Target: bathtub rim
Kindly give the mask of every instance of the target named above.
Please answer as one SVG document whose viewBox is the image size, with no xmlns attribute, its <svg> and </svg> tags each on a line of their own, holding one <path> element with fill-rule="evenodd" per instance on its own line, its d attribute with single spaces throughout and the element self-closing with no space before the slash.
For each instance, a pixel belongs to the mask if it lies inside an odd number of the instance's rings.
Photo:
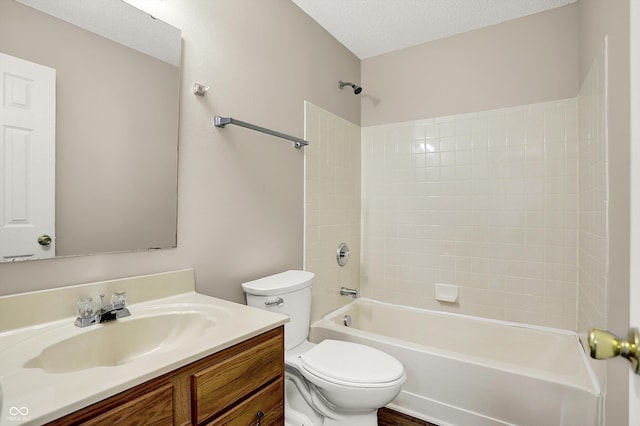
<svg viewBox="0 0 640 426">
<path fill-rule="evenodd" d="M 591 393 L 602 397 L 602 389 L 596 374 L 580 340 L 580 336 L 577 332 L 569 330 L 488 318 L 469 315 L 435 310 L 385 302 L 364 297 L 358 298 L 324 316 L 310 325 L 310 330 L 314 327 L 322 327 L 336 330 L 352 335 L 362 333 L 367 337 L 374 338 L 380 335 L 364 330 L 355 329 L 335 324 L 335 319 L 348 311 L 354 306 L 360 304 L 368 304 L 379 305 L 397 309 L 421 312 L 443 317 L 456 318 L 510 327 L 532 330 L 546 333 L 557 334 L 575 338 L 578 346 L 581 360 L 586 369 L 592 388 L 587 388 L 566 380 L 560 380 L 556 377 L 546 377 L 555 382 Z M 491 368 L 518 374 L 540 372 L 538 370 L 524 366 L 520 369 L 513 368 L 507 364 L 483 358 L 470 356 L 463 357 L 458 352 L 437 348 L 430 348 L 429 346 L 388 336 L 383 337 L 393 343 L 409 349 L 421 349 L 435 355 L 440 355 L 444 354 L 472 364 L 485 366 Z"/>
</svg>

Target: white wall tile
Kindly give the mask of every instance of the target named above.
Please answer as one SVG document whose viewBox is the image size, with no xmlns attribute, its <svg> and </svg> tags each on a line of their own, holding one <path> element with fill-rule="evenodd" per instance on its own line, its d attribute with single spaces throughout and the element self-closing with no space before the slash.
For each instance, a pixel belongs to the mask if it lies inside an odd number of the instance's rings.
<svg viewBox="0 0 640 426">
<path fill-rule="evenodd" d="M 374 263 L 366 256 L 360 265 L 364 275 L 370 276 L 369 269 L 383 270 L 386 277 L 377 284 L 383 285 L 387 295 L 399 291 L 393 298 L 414 306 L 433 296 L 433 283 L 444 281 L 462 287 L 457 307 L 441 305 L 434 300 L 428 303 L 433 308 L 562 327 L 575 323 L 575 312 L 567 312 L 561 307 L 576 302 L 576 294 L 564 291 L 564 282 L 575 284 L 577 274 L 567 278 L 565 270 L 575 258 L 566 252 L 576 251 L 577 229 L 568 224 L 577 222 L 576 185 L 568 184 L 567 170 L 577 170 L 577 140 L 566 137 L 577 133 L 565 126 L 576 126 L 576 99 L 561 101 L 372 127 L 362 128 L 363 152 L 372 153 L 362 159 L 363 187 L 362 193 L 363 245 L 376 227 L 397 225 L 379 241 L 380 252 Z M 368 146 L 381 138 L 392 143 L 392 151 L 422 153 L 422 144 L 428 134 L 431 149 L 422 157 L 402 164 L 393 158 L 378 158 Z M 363 289 L 363 295 L 380 294 L 376 284 L 369 282 Z M 425 172 L 394 173 L 398 167 L 424 168 Z M 387 283 L 402 282 L 402 292 Z M 437 254 L 439 261 L 435 262 L 427 254 Z M 377 205 L 369 200 L 385 200 Z M 380 216 L 378 208 L 388 214 Z M 388 152 L 375 154 L 389 156 Z"/>
<path fill-rule="evenodd" d="M 608 192 L 608 173 L 606 127 L 607 114 L 606 93 L 606 44 L 603 44 L 599 53 L 595 58 L 579 92 L 578 133 L 579 144 L 577 152 L 570 153 L 578 158 L 578 171 L 576 185 L 579 189 L 578 194 L 578 210 L 579 214 L 578 227 L 579 241 L 577 261 L 578 292 L 577 321 L 577 330 L 584 333 L 591 327 L 607 328 L 608 246 L 607 206 Z"/>
<path fill-rule="evenodd" d="M 361 172 L 360 166 L 362 159 L 368 158 L 373 171 L 370 175 L 373 179 L 377 168 L 382 168 L 385 152 L 385 143 L 383 139 L 374 138 L 367 150 L 361 153 L 360 132 L 359 127 L 307 102 L 305 104 L 306 136 L 310 144 L 305 149 L 305 246 L 304 269 L 316 273 L 312 290 L 312 321 L 318 318 L 352 300 L 339 295 L 339 288 L 343 286 L 354 288 L 360 288 L 360 256 L 361 238 L 360 234 L 361 214 L 360 204 Z M 352 252 L 351 261 L 343 268 L 336 263 L 336 250 L 340 242 L 347 242 Z M 398 150 L 395 142 L 389 147 Z M 369 257 L 375 259 L 375 255 Z"/>
</svg>

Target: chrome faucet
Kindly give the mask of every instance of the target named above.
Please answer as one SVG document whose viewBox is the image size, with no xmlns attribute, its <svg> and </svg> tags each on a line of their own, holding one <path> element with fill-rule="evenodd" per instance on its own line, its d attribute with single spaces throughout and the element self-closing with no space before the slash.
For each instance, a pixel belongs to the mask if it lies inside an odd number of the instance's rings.
<svg viewBox="0 0 640 426">
<path fill-rule="evenodd" d="M 112 296 L 110 304 L 105 306 L 104 301 L 105 294 L 100 294 L 100 306 L 97 310 L 91 298 L 83 298 L 77 302 L 78 316 L 75 321 L 75 325 L 81 328 L 96 324 L 113 321 L 117 319 L 126 317 L 131 315 L 130 311 L 126 308 L 127 302 L 127 296 L 125 291 L 115 291 Z"/>
</svg>

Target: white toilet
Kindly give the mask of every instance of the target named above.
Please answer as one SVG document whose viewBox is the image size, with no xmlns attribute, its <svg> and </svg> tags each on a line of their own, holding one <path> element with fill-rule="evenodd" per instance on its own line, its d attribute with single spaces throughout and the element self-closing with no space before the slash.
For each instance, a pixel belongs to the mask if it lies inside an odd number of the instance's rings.
<svg viewBox="0 0 640 426">
<path fill-rule="evenodd" d="M 366 426 L 377 425 L 377 409 L 391 402 L 399 393 L 406 377 L 402 364 L 391 356 L 377 349 L 354 343 L 327 339 L 316 345 L 307 340 L 309 328 L 311 300 L 311 286 L 314 273 L 292 270 L 242 284 L 248 305 L 284 314 L 290 316 L 290 322 L 285 324 L 285 426 L 327 426 L 331 425 Z"/>
</svg>

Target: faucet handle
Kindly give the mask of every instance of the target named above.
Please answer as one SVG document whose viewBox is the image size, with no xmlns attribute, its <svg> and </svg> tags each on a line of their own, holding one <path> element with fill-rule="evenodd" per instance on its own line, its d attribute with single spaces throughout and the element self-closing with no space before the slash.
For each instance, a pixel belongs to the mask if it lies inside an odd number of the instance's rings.
<svg viewBox="0 0 640 426">
<path fill-rule="evenodd" d="M 88 318 L 94 315 L 96 311 L 96 306 L 92 297 L 86 297 L 88 298 L 83 298 L 77 301 L 76 306 L 77 310 L 77 314 L 79 318 Z"/>
<path fill-rule="evenodd" d="M 113 309 L 121 309 L 126 307 L 127 305 L 127 295 L 126 291 L 122 290 L 118 290 L 113 293 L 111 297 L 111 304 Z"/>
</svg>

